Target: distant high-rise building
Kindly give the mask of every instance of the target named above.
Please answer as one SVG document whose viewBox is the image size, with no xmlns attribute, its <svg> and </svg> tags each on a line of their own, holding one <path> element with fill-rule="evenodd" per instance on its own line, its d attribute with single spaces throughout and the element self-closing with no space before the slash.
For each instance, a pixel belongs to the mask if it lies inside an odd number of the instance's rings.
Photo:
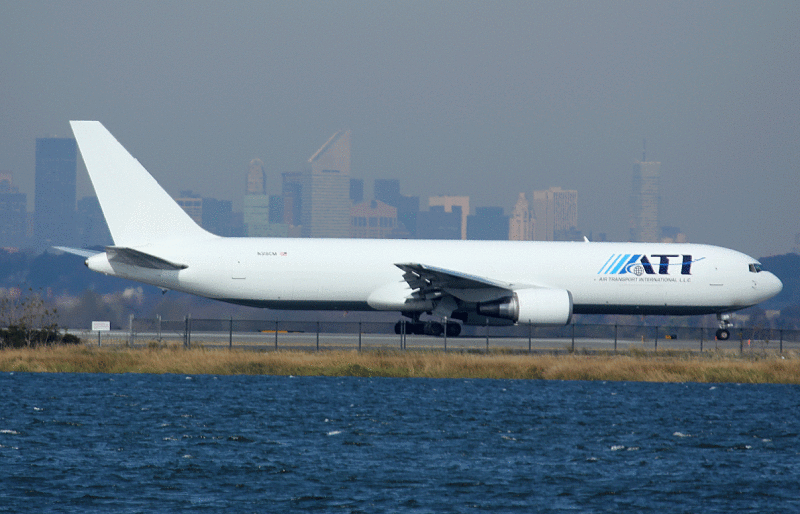
<svg viewBox="0 0 800 514">
<path fill-rule="evenodd" d="M 232 202 L 229 200 L 222 200 L 204 197 L 202 200 L 202 211 L 201 216 L 203 228 L 214 234 L 225 237 L 230 237 L 235 235 L 235 231 L 233 226 L 232 207 Z"/>
<path fill-rule="evenodd" d="M 246 237 L 267 237 L 269 232 L 269 196 L 261 194 L 246 194 L 243 200 L 243 218 Z"/>
<path fill-rule="evenodd" d="M 197 224 L 202 226 L 203 212 L 203 200 L 199 195 L 194 193 L 190 190 L 185 190 L 180 192 L 180 195 L 175 200 L 178 204 Z"/>
<path fill-rule="evenodd" d="M 444 211 L 449 213 L 453 212 L 453 207 L 459 207 L 461 215 L 461 235 L 460 239 L 467 240 L 467 217 L 470 211 L 469 204 L 469 196 L 434 196 L 429 198 L 429 207 L 440 206 L 444 207 Z"/>
<path fill-rule="evenodd" d="M 686 243 L 687 239 L 686 234 L 682 233 L 679 227 L 667 226 L 661 226 L 660 229 L 660 237 L 659 242 L 668 243 Z"/>
<path fill-rule="evenodd" d="M 535 220 L 534 227 L 534 240 L 554 241 L 556 232 L 568 233 L 577 230 L 577 190 L 564 190 L 559 187 L 553 187 L 543 191 L 533 191 L 532 199 L 533 215 Z"/>
<path fill-rule="evenodd" d="M 77 205 L 78 229 L 78 241 L 80 246 L 84 248 L 100 246 L 105 247 L 113 244 L 112 238 L 101 209 L 100 204 L 96 196 L 89 196 L 78 200 Z"/>
<path fill-rule="evenodd" d="M 285 237 L 288 232 L 288 226 L 284 221 L 284 202 L 281 196 L 267 194 L 267 179 L 263 163 L 260 159 L 252 159 L 249 165 L 247 177 L 245 194 L 243 200 L 243 210 L 242 215 L 244 236 L 249 237 Z"/>
<path fill-rule="evenodd" d="M 334 237 L 347 238 L 350 233 L 350 202 L 349 198 L 350 176 L 350 131 L 341 131 L 334 134 L 308 161 L 310 168 L 303 173 L 302 192 L 302 234 L 306 237 Z"/>
<path fill-rule="evenodd" d="M 417 224 L 416 239 L 434 239 L 457 240 L 461 239 L 462 229 L 462 215 L 461 206 L 456 205 L 452 206 L 451 211 L 447 213 L 444 206 L 431 206 L 428 211 L 419 211 L 417 219 Z"/>
<path fill-rule="evenodd" d="M 266 185 L 266 175 L 263 163 L 260 159 L 254 159 L 250 161 L 247 177 L 246 194 L 260 194 L 262 195 L 267 194 Z"/>
<path fill-rule="evenodd" d="M 37 249 L 43 249 L 55 245 L 74 246 L 76 242 L 76 176 L 77 146 L 74 138 L 36 138 L 35 196 L 35 245 Z"/>
<path fill-rule="evenodd" d="M 27 216 L 27 198 L 25 194 L 19 192 L 17 187 L 13 185 L 13 173 L 6 171 L 0 171 L 0 247 L 9 247 L 18 248 L 24 245 L 26 236 Z"/>
<path fill-rule="evenodd" d="M 467 239 L 472 240 L 508 240 L 509 230 L 509 216 L 506 216 L 502 207 L 476 207 L 476 215 L 469 215 L 467 225 Z"/>
<path fill-rule="evenodd" d="M 407 237 L 415 237 L 417 228 L 417 218 L 420 211 L 419 204 L 420 203 L 419 196 L 411 196 L 401 195 L 397 205 L 396 206 L 398 210 L 398 221 L 402 226 L 407 234 Z"/>
<path fill-rule="evenodd" d="M 520 241 L 529 241 L 533 240 L 534 222 L 529 204 L 524 193 L 520 193 L 512 213 L 509 224 L 509 232 L 508 236 L 509 240 Z"/>
<path fill-rule="evenodd" d="M 374 198 L 380 201 L 396 207 L 400 197 L 401 197 L 399 180 L 395 179 L 375 179 L 374 184 Z"/>
<path fill-rule="evenodd" d="M 659 209 L 660 198 L 659 194 L 660 162 L 636 162 L 633 167 L 631 200 L 630 209 L 631 216 L 630 233 L 630 241 L 643 242 L 658 242 L 660 238 Z"/>
<path fill-rule="evenodd" d="M 350 190 L 349 197 L 352 204 L 359 204 L 363 202 L 364 194 L 364 183 L 363 179 L 358 179 L 350 178 Z"/>
<path fill-rule="evenodd" d="M 384 239 L 393 237 L 397 227 L 397 210 L 396 208 L 378 200 L 373 200 L 370 202 L 363 202 L 351 207 L 351 222 L 350 237 L 357 238 L 379 238 Z"/>
<path fill-rule="evenodd" d="M 302 172 L 288 172 L 282 174 L 282 186 L 281 195 L 283 199 L 284 215 L 283 222 L 290 226 L 290 232 L 292 227 L 299 228 L 301 224 L 302 208 Z"/>
<path fill-rule="evenodd" d="M 400 194 L 400 187 L 399 180 L 395 179 L 376 179 L 374 182 L 374 195 L 375 199 L 397 208 L 397 213 L 398 221 L 403 227 L 410 237 L 414 237 L 416 233 L 417 222 L 417 218 L 419 211 L 419 196 L 408 196 Z"/>
</svg>

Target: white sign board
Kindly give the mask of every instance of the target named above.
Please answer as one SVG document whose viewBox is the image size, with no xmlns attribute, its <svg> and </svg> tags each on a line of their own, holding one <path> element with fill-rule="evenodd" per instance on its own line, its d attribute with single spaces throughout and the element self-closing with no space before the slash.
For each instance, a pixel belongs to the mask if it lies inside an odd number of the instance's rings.
<svg viewBox="0 0 800 514">
<path fill-rule="evenodd" d="M 110 331 L 110 321 L 92 321 L 92 331 Z"/>
</svg>

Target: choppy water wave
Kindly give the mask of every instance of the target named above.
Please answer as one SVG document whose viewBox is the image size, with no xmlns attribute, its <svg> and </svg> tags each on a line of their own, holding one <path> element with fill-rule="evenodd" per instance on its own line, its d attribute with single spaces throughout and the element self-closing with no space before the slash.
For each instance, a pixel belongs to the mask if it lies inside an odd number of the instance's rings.
<svg viewBox="0 0 800 514">
<path fill-rule="evenodd" d="M 247 512 L 311 510 L 357 512 L 469 512 L 656 511 L 751 512 L 800 510 L 798 440 L 799 388 L 795 386 L 404 379 L 182 376 L 166 375 L 0 374 L 0 477 L 0 512 L 46 510 L 77 512 L 87 510 L 126 512 L 189 510 Z"/>
</svg>

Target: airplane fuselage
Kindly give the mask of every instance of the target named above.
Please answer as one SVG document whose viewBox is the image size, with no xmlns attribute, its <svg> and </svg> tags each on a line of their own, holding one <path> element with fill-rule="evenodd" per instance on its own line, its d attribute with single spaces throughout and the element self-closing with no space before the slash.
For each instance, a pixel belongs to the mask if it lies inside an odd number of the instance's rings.
<svg viewBox="0 0 800 514">
<path fill-rule="evenodd" d="M 204 240 L 178 241 L 149 245 L 141 250 L 187 266 L 178 270 L 149 269 L 109 261 L 103 253 L 88 260 L 91 269 L 165 288 L 238 304 L 283 309 L 403 310 L 403 300 L 411 293 L 396 262 L 422 262 L 481 277 L 489 277 L 520 287 L 563 289 L 571 292 L 574 313 L 687 314 L 710 314 L 736 310 L 759 303 L 780 291 L 780 281 L 769 272 L 754 272 L 752 257 L 721 247 L 691 244 L 404 240 L 246 238 L 211 237 Z M 376 290 L 396 287 L 398 303 L 370 301 Z"/>
</svg>

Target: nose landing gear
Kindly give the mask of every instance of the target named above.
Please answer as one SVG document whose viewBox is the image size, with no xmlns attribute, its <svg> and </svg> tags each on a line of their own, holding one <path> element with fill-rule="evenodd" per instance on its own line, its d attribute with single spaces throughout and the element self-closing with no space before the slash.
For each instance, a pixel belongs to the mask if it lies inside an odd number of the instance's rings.
<svg viewBox="0 0 800 514">
<path fill-rule="evenodd" d="M 727 341 L 730 337 L 730 327 L 733 325 L 730 321 L 730 314 L 723 314 L 719 313 L 717 317 L 719 328 L 716 332 L 716 339 L 722 341 Z"/>
</svg>

